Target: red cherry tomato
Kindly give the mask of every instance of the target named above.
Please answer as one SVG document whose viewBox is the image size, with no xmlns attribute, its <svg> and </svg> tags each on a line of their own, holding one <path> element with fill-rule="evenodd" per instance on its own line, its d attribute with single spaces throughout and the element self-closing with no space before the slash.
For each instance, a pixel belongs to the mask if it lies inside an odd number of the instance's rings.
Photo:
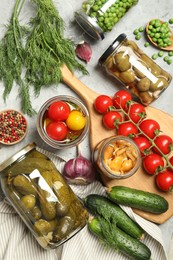
<svg viewBox="0 0 173 260">
<path fill-rule="evenodd" d="M 103 115 L 103 122 L 104 126 L 110 129 L 115 129 L 117 124 L 120 122 L 122 122 L 122 117 L 120 113 L 116 111 L 109 111 Z"/>
<path fill-rule="evenodd" d="M 112 98 L 106 95 L 99 95 L 95 100 L 94 102 L 94 106 L 97 112 L 102 114 L 106 112 L 107 112 L 107 111 L 109 107 L 109 106 L 113 106 L 113 103 Z"/>
<path fill-rule="evenodd" d="M 67 135 L 68 130 L 67 129 L 67 125 L 66 127 L 65 123 L 57 121 L 55 121 L 50 123 L 49 123 L 46 128 L 46 131 L 49 137 L 57 141 L 61 141 L 65 139 Z"/>
<path fill-rule="evenodd" d="M 61 101 L 57 101 L 53 103 L 52 103 L 48 109 L 48 118 L 49 118 L 56 121 L 65 121 L 67 118 L 70 112 L 71 111 L 69 105 L 65 102 Z"/>
<path fill-rule="evenodd" d="M 160 149 L 160 151 L 159 150 L 155 147 L 153 147 L 153 151 L 159 154 L 161 154 L 160 152 L 161 151 L 164 154 L 168 154 L 170 152 L 173 145 L 173 142 L 172 138 L 168 136 L 163 134 L 164 135 L 160 135 L 155 138 L 154 142 L 156 146 Z"/>
<path fill-rule="evenodd" d="M 126 122 L 119 124 L 117 132 L 119 135 L 128 136 L 133 134 L 137 134 L 138 133 L 138 129 L 137 128 L 133 123 L 129 122 Z"/>
<path fill-rule="evenodd" d="M 145 170 L 147 173 L 152 175 L 156 173 L 158 168 L 164 166 L 164 161 L 163 157 L 160 156 L 160 155 L 153 153 L 152 153 L 148 155 L 143 159 L 143 166 Z"/>
<path fill-rule="evenodd" d="M 150 141 L 145 137 L 141 136 L 136 136 L 138 137 L 134 137 L 133 140 L 137 145 L 138 146 L 142 156 L 146 155 L 145 154 L 145 151 L 149 149 L 151 145 Z"/>
<path fill-rule="evenodd" d="M 170 167 L 169 166 L 169 171 L 173 172 L 173 157 L 172 155 L 170 159 L 169 160 L 169 161 L 172 166 L 172 168 Z"/>
<path fill-rule="evenodd" d="M 156 136 L 156 132 L 159 132 L 160 130 L 160 125 L 155 120 L 151 119 L 146 119 L 142 121 L 139 126 L 142 131 L 150 138 L 152 139 Z"/>
<path fill-rule="evenodd" d="M 113 99 L 113 105 L 118 109 L 120 108 L 125 109 L 127 102 L 128 101 L 132 100 L 132 96 L 131 95 L 128 91 L 124 90 L 120 90 L 114 94 Z"/>
<path fill-rule="evenodd" d="M 156 176 L 155 178 L 157 187 L 163 191 L 171 191 L 173 187 L 173 173 L 167 170 L 162 171 L 164 172 L 159 172 Z"/>
<path fill-rule="evenodd" d="M 142 116 L 142 118 L 146 117 L 146 111 L 144 106 L 138 103 L 134 103 L 130 105 L 129 108 L 128 107 L 126 111 L 128 111 L 129 115 L 129 116 L 133 122 L 137 123 L 141 118 Z"/>
</svg>

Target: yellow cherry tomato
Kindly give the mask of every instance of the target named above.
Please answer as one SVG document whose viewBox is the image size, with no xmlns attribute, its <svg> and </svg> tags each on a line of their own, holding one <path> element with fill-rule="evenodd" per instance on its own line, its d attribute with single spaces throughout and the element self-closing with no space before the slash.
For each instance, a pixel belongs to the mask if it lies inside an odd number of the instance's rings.
<svg viewBox="0 0 173 260">
<path fill-rule="evenodd" d="M 86 124 L 86 117 L 82 114 L 83 113 L 77 110 L 72 110 L 69 115 L 66 121 L 66 123 L 69 129 L 76 131 L 80 130 L 84 128 Z"/>
</svg>

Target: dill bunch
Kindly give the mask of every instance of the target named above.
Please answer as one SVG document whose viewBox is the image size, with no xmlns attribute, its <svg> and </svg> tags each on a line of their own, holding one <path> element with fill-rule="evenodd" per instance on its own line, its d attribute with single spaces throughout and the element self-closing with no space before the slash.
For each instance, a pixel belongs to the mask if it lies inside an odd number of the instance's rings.
<svg viewBox="0 0 173 260">
<path fill-rule="evenodd" d="M 25 26 L 21 26 L 19 23 L 18 17 L 24 1 L 17 0 L 14 9 L 13 13 L 6 31 L 4 36 L 0 42 L 0 80 L 2 80 L 4 84 L 3 98 L 5 102 L 12 89 L 14 83 L 19 86 L 19 96 L 21 96 L 21 110 L 25 113 L 30 114 L 28 115 L 33 115 L 35 112 L 32 107 L 29 94 L 29 89 L 27 84 L 22 78 L 22 71 L 24 60 L 25 54 L 25 50 L 23 46 L 23 39 L 28 32 L 28 28 Z"/>
<path fill-rule="evenodd" d="M 77 61 L 75 53 L 75 45 L 73 41 L 64 37 L 64 21 L 60 16 L 58 11 L 51 0 L 30 0 L 36 6 L 37 10 L 36 16 L 30 19 L 29 29 L 19 24 L 19 16 L 24 0 L 16 0 L 14 11 L 5 35 L 0 44 L 0 70 L 6 64 L 2 72 L 0 72 L 0 79 L 3 80 L 5 89 L 4 94 L 5 100 L 12 88 L 14 81 L 20 86 L 20 94 L 23 112 L 33 116 L 34 111 L 31 104 L 30 97 L 30 85 L 34 88 L 35 95 L 38 96 L 41 90 L 42 86 L 50 86 L 53 84 L 58 84 L 62 79 L 61 68 L 64 63 L 71 71 L 78 70 L 84 74 L 88 73 L 85 67 Z M 22 79 L 22 72 L 24 68 L 25 74 Z M 23 43 L 25 39 L 25 46 Z"/>
<path fill-rule="evenodd" d="M 64 23 L 58 12 L 53 4 L 52 0 L 32 0 L 33 3 L 37 5 L 37 14 L 35 18 L 31 19 L 30 24 L 32 29 L 31 33 L 27 39 L 26 48 L 26 52 L 25 65 L 27 69 L 26 75 L 27 81 L 33 85 L 36 95 L 38 95 L 43 84 L 44 85 L 49 85 L 54 83 L 58 83 L 62 80 L 61 69 L 62 65 L 66 64 L 68 68 L 72 71 L 76 69 L 81 70 L 85 75 L 87 72 L 85 67 L 76 60 L 74 44 L 70 39 L 66 39 L 63 35 L 64 31 Z"/>
</svg>

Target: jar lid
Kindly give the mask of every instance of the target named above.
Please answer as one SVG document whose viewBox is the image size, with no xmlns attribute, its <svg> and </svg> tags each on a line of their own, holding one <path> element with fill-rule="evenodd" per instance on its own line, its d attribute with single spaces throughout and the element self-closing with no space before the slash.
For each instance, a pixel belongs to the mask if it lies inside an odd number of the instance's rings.
<svg viewBox="0 0 173 260">
<path fill-rule="evenodd" d="M 15 154 L 8 159 L 3 162 L 4 163 L 0 164 L 0 173 L 6 168 L 9 166 L 17 160 L 22 156 L 23 156 L 27 153 L 32 150 L 36 147 L 36 144 L 34 143 L 30 143 L 32 144 L 29 144 L 23 148 Z"/>
<path fill-rule="evenodd" d="M 101 39 L 101 40 L 104 39 L 104 35 L 103 32 L 96 22 L 95 23 L 94 18 L 87 16 L 85 13 L 81 12 L 75 12 L 75 19 L 76 21 L 79 25 L 87 34 L 93 38 L 98 40 Z"/>
<path fill-rule="evenodd" d="M 127 38 L 126 34 L 120 34 L 113 42 L 103 54 L 99 59 L 98 63 L 101 65 L 106 61 L 106 60 L 119 45 L 120 44 Z"/>
</svg>

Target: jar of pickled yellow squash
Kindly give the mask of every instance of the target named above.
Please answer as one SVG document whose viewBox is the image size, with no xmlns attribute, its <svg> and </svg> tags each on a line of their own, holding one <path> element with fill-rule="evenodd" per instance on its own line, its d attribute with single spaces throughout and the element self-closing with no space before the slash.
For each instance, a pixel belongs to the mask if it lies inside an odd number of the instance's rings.
<svg viewBox="0 0 173 260">
<path fill-rule="evenodd" d="M 110 178 L 111 179 L 124 179 L 130 177 L 136 173 L 141 164 L 141 155 L 138 147 L 133 140 L 128 137 L 123 136 L 119 135 L 120 136 L 113 136 L 105 139 L 100 142 L 95 148 L 93 154 L 93 161 L 97 168 L 99 173 L 100 173 L 101 177 L 105 176 Z"/>
<path fill-rule="evenodd" d="M 105 33 L 111 31 L 117 22 L 128 12 L 130 8 L 138 3 L 138 0 L 87 0 L 85 1 L 84 1 L 80 10 L 75 12 L 75 17 L 76 21 L 79 25 L 88 35 L 97 40 L 99 39 L 103 39 L 105 37 Z"/>
<path fill-rule="evenodd" d="M 99 60 L 99 64 L 104 67 L 108 74 L 112 76 L 122 83 L 122 85 L 132 92 L 132 93 L 143 105 L 148 106 L 152 102 L 158 98 L 161 94 L 169 85 L 172 79 L 172 76 L 158 65 L 139 48 L 135 42 L 128 40 L 126 34 L 120 34 L 115 40 L 103 54 Z"/>
<path fill-rule="evenodd" d="M 81 202 L 75 194 L 57 169 L 52 161 L 44 154 L 38 151 L 35 144 L 29 144 L 9 159 L 0 165 L 1 185 L 3 192 L 10 203 L 15 209 L 33 235 L 41 246 L 46 249 L 53 249 L 65 242 L 74 235 L 86 225 L 88 217 L 88 213 Z"/>
</svg>

